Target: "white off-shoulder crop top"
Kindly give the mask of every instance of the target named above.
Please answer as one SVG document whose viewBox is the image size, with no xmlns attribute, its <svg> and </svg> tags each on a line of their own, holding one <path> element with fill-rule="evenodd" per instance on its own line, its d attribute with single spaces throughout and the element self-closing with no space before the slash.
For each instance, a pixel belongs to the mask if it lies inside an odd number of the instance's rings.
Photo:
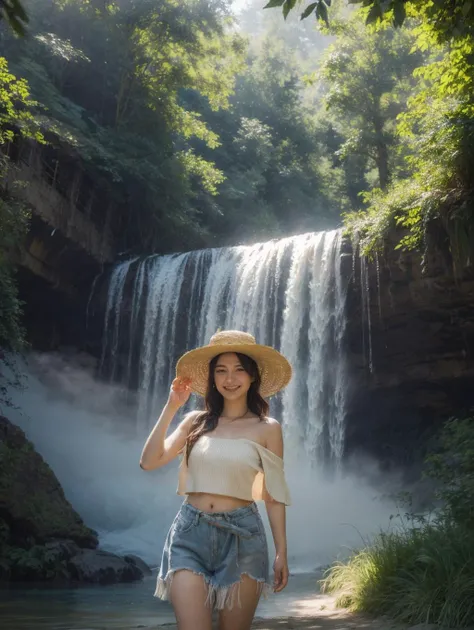
<svg viewBox="0 0 474 630">
<path fill-rule="evenodd" d="M 230 496 L 246 500 L 262 500 L 266 498 L 265 491 L 276 501 L 290 506 L 291 500 L 284 473 L 283 460 L 271 451 L 254 441 L 243 438 L 224 438 L 202 435 L 194 445 L 191 451 L 188 465 L 184 455 L 180 467 L 177 494 L 184 495 L 194 492 L 207 493 Z"/>
</svg>

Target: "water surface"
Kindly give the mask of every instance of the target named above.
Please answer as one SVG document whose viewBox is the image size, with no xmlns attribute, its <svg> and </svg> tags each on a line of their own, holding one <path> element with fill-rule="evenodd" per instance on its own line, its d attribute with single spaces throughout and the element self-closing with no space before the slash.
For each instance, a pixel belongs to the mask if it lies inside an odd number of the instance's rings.
<svg viewBox="0 0 474 630">
<path fill-rule="evenodd" d="M 104 586 L 84 587 L 73 589 L 28 588 L 13 588 L 0 590 L 0 611 L 1 627 L 7 630 L 130 630 L 138 628 L 152 628 L 160 624 L 170 623 L 174 621 L 173 613 L 170 605 L 153 597 L 155 578 L 151 577 L 139 583 Z M 262 600 L 257 611 L 257 616 L 267 617 L 304 614 L 305 603 L 315 597 L 318 574 L 302 574 L 293 576 L 284 592 L 272 595 L 266 600 Z"/>
</svg>

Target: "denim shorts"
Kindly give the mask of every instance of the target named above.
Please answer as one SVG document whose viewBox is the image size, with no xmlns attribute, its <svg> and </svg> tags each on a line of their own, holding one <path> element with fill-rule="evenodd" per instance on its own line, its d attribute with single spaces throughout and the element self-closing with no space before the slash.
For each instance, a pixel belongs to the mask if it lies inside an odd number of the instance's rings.
<svg viewBox="0 0 474 630">
<path fill-rule="evenodd" d="M 240 606 L 240 585 L 242 576 L 246 575 L 255 580 L 259 594 L 266 594 L 272 589 L 269 580 L 269 563 L 267 542 L 263 523 L 255 503 L 231 511 L 211 513 L 201 511 L 186 502 L 181 507 L 171 526 L 165 542 L 155 595 L 164 600 L 168 599 L 173 575 L 177 571 L 185 569 L 203 576 L 208 590 L 206 604 L 217 610 L 226 608 L 231 609 L 236 604 Z"/>
</svg>

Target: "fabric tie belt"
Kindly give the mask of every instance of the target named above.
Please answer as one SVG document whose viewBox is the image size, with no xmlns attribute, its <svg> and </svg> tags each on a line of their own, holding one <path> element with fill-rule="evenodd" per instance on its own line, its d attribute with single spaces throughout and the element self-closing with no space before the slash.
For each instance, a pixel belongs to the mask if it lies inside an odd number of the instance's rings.
<svg viewBox="0 0 474 630">
<path fill-rule="evenodd" d="M 201 519 L 208 523 L 208 524 L 227 531 L 235 535 L 236 545 L 236 565 L 239 566 L 239 538 L 250 539 L 255 535 L 244 528 L 243 528 L 233 524 L 224 517 L 220 518 L 213 517 L 212 514 L 202 512 L 197 515 L 197 519 Z"/>
<path fill-rule="evenodd" d="M 207 513 L 199 513 L 198 518 L 202 519 L 209 524 L 228 531 L 235 534 L 236 536 L 241 537 L 246 539 L 250 539 L 253 535 L 253 534 L 244 528 L 237 526 L 228 521 L 225 517 L 221 518 L 214 518 L 211 514 Z"/>
</svg>

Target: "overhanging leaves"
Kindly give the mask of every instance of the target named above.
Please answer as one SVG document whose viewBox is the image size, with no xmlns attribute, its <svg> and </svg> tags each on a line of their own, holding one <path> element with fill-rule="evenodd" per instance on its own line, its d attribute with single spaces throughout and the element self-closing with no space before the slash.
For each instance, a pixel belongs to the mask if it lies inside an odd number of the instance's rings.
<svg viewBox="0 0 474 630">
<path fill-rule="evenodd" d="M 266 6 L 265 4 L 264 9 L 279 7 L 283 5 L 285 1 L 286 0 L 270 0 L 270 1 Z"/>
<path fill-rule="evenodd" d="M 327 26 L 329 24 L 328 15 L 328 7 L 324 0 L 320 0 L 318 5 L 316 9 L 316 15 L 317 19 L 323 20 Z"/>
<path fill-rule="evenodd" d="M 0 19 L 5 19 L 16 33 L 22 37 L 25 33 L 25 27 L 29 21 L 28 17 L 19 0 L 0 0 Z"/>
<path fill-rule="evenodd" d="M 302 20 L 308 17 L 315 9 L 318 5 L 319 4 L 318 2 L 314 2 L 307 6 L 303 13 L 302 12 L 300 20 L 301 19 Z"/>
<path fill-rule="evenodd" d="M 283 5 L 283 14 L 285 19 L 286 19 L 289 13 L 294 7 L 296 4 L 296 0 L 286 0 Z"/>
</svg>

